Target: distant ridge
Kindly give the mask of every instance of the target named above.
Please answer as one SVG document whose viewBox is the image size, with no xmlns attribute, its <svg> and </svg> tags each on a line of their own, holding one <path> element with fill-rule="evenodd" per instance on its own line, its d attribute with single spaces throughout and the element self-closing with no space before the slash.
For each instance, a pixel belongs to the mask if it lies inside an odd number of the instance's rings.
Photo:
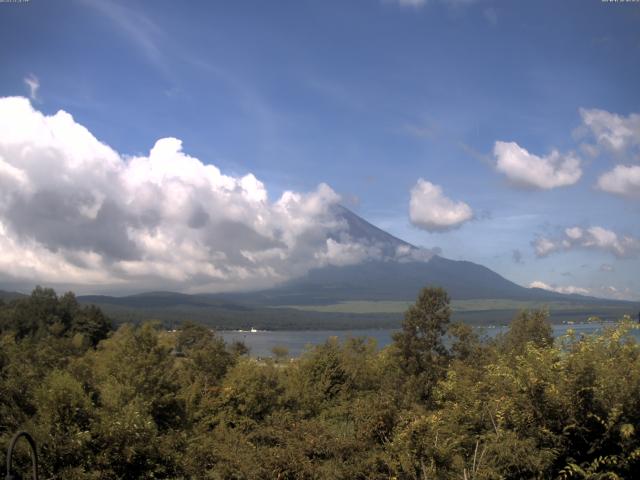
<svg viewBox="0 0 640 480">
<path fill-rule="evenodd" d="M 26 295 L 18 292 L 15 292 L 0 290 L 0 300 L 7 301 L 9 301 L 21 298 L 26 297 Z"/>
<path fill-rule="evenodd" d="M 145 309 L 185 307 L 214 308 L 222 310 L 239 311 L 247 311 L 251 309 L 245 306 L 212 296 L 204 295 L 194 295 L 172 292 L 164 292 L 158 291 L 119 297 L 102 295 L 87 295 L 78 297 L 82 303 L 88 303 Z"/>
</svg>

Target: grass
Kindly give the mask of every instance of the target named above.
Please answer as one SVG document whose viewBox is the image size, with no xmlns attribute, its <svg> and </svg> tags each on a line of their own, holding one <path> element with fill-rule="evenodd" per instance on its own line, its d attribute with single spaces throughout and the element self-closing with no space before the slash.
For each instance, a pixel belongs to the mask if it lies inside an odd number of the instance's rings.
<svg viewBox="0 0 640 480">
<path fill-rule="evenodd" d="M 287 305 L 282 308 L 290 308 L 303 311 L 309 311 L 325 313 L 339 313 L 362 314 L 389 313 L 402 313 L 414 302 L 402 301 L 347 301 L 334 304 L 324 305 Z"/>
<path fill-rule="evenodd" d="M 504 310 L 514 311 L 525 309 L 538 308 L 546 306 L 552 311 L 592 309 L 594 307 L 565 302 L 550 302 L 522 301 L 499 299 L 480 299 L 478 300 L 452 300 L 452 308 L 454 312 L 474 312 Z M 361 314 L 402 313 L 414 302 L 406 301 L 347 301 L 328 305 L 288 305 L 284 307 L 304 311 L 327 313 L 338 313 Z"/>
</svg>

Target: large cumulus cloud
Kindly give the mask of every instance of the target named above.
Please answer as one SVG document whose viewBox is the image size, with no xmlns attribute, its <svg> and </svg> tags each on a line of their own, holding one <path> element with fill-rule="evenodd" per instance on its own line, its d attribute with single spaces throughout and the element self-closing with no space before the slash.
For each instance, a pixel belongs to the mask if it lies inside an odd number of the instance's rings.
<svg viewBox="0 0 640 480">
<path fill-rule="evenodd" d="M 494 145 L 494 155 L 496 159 L 496 169 L 505 175 L 513 185 L 524 188 L 545 190 L 572 185 L 578 182 L 582 175 L 581 163 L 580 159 L 571 153 L 562 156 L 558 151 L 554 150 L 547 156 L 538 156 L 529 152 L 514 142 L 507 142 L 497 141 Z"/>
<path fill-rule="evenodd" d="M 267 286 L 303 273 L 316 266 L 353 263 L 380 254 L 379 247 L 350 238 L 346 222 L 334 213 L 340 197 L 324 183 L 309 193 L 286 192 L 278 199 L 271 201 L 264 186 L 252 173 L 239 178 L 225 175 L 217 168 L 183 152 L 181 141 L 174 138 L 159 139 L 146 156 L 125 157 L 102 143 L 64 111 L 48 116 L 36 111 L 25 97 L 0 98 L 0 281 L 36 281 L 58 284 L 98 285 L 127 288 L 174 288 L 186 291 L 214 291 Z"/>
<path fill-rule="evenodd" d="M 474 215 L 470 206 L 462 201 L 455 201 L 446 196 L 440 186 L 420 178 L 411 190 L 410 207 L 410 219 L 413 225 L 430 232 L 442 232 L 458 228 L 466 222 L 472 219 Z"/>
</svg>

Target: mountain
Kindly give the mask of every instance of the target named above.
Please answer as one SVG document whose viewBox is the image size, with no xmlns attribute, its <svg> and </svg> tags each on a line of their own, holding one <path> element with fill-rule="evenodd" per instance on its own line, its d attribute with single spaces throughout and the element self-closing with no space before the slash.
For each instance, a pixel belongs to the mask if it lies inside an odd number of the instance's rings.
<svg viewBox="0 0 640 480">
<path fill-rule="evenodd" d="M 637 314 L 640 304 L 577 295 L 566 295 L 540 289 L 522 287 L 483 266 L 467 261 L 450 260 L 428 250 L 420 249 L 378 228 L 344 207 L 338 205 L 333 213 L 346 224 L 349 236 L 356 241 L 375 247 L 381 254 L 378 259 L 347 266 L 328 266 L 311 270 L 305 276 L 263 291 L 191 295 L 172 292 L 153 292 L 123 297 L 97 296 L 79 296 L 80 302 L 97 304 L 117 320 L 135 321 L 153 318 L 171 324 L 187 319 L 199 321 L 219 328 L 312 329 L 397 327 L 402 317 L 402 312 L 425 285 L 436 285 L 445 288 L 453 299 L 454 318 L 473 323 L 506 323 L 521 308 L 550 306 L 552 321 L 583 320 L 592 315 L 607 319 L 619 318 L 624 314 Z"/>
<path fill-rule="evenodd" d="M 349 236 L 353 239 L 361 243 L 375 245 L 380 248 L 383 256 L 387 257 L 394 258 L 399 250 L 418 252 L 420 250 L 409 243 L 394 236 L 370 223 L 342 205 L 336 205 L 333 210 L 334 215 L 340 220 L 346 223 Z"/>
<path fill-rule="evenodd" d="M 0 300 L 5 301 L 9 301 L 25 297 L 26 295 L 16 292 L 0 290 Z"/>
<path fill-rule="evenodd" d="M 226 295 L 233 300 L 268 305 L 319 305 L 356 300 L 385 301 L 414 300 L 421 288 L 429 284 L 437 285 L 446 289 L 452 298 L 459 300 L 476 299 L 502 299 L 524 301 L 579 301 L 583 302 L 600 301 L 589 297 L 561 294 L 541 289 L 523 287 L 508 280 L 484 266 L 467 261 L 458 261 L 447 259 L 427 250 L 420 249 L 378 228 L 344 207 L 339 206 L 334 213 L 348 225 L 349 235 L 359 242 L 378 246 L 383 253 L 382 258 L 348 266 L 328 266 L 309 271 L 305 276 L 291 280 L 283 285 L 266 291 Z"/>
<path fill-rule="evenodd" d="M 415 299 L 419 291 L 426 285 L 437 285 L 447 290 L 452 298 L 458 300 L 483 299 L 501 299 L 523 301 L 580 301 L 589 302 L 602 300 L 578 295 L 566 295 L 535 288 L 525 288 L 514 283 L 485 267 L 471 262 L 450 260 L 434 254 L 429 260 L 421 262 L 375 261 L 367 261 L 356 265 L 342 266 L 329 266 L 312 270 L 304 277 L 292 280 L 279 287 L 258 292 L 227 295 L 229 299 L 266 305 L 318 305 L 357 300 L 382 301 L 410 301 Z"/>
</svg>

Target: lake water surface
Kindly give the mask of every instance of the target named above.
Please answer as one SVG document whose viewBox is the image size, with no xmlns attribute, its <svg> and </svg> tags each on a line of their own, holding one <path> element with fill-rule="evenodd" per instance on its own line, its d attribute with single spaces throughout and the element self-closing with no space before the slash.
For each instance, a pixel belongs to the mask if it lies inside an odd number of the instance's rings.
<svg viewBox="0 0 640 480">
<path fill-rule="evenodd" d="M 375 340 L 379 348 L 383 348 L 392 342 L 392 335 L 398 329 L 362 329 L 358 330 L 326 330 L 304 331 L 297 330 L 275 331 L 259 331 L 255 332 L 241 331 L 222 331 L 218 332 L 226 342 L 243 341 L 249 349 L 252 356 L 261 357 L 272 356 L 271 349 L 276 346 L 287 347 L 290 356 L 299 356 L 307 347 L 324 343 L 329 337 L 336 337 L 341 341 L 350 337 L 369 337 Z M 604 322 L 600 323 L 588 323 L 553 325 L 553 329 L 555 337 L 565 335 L 568 329 L 572 329 L 578 334 L 587 334 L 596 333 L 607 327 L 615 326 L 615 322 Z M 498 327 L 480 327 L 476 329 L 482 336 L 492 337 L 506 330 L 507 327 L 500 326 Z M 634 330 L 633 334 L 640 339 L 640 330 Z"/>
</svg>

